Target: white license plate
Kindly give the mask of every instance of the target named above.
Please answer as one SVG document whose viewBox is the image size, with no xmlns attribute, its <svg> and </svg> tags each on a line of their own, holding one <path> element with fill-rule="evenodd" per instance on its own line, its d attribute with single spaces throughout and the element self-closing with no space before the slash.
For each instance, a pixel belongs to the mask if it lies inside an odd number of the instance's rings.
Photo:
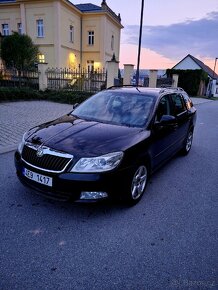
<svg viewBox="0 0 218 290">
<path fill-rule="evenodd" d="M 39 174 L 25 168 L 23 168 L 23 175 L 29 179 L 30 179 L 38 183 L 52 187 L 52 177 L 47 176 Z"/>
</svg>

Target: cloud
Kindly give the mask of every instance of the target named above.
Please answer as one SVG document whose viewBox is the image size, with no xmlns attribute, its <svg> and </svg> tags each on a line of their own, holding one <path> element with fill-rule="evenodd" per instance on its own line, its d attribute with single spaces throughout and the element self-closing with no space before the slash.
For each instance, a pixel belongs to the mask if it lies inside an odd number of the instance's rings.
<svg viewBox="0 0 218 290">
<path fill-rule="evenodd" d="M 186 22 L 174 24 L 167 26 L 143 26 L 142 43 L 141 42 L 142 47 L 150 49 L 168 58 L 174 59 L 183 58 L 186 54 L 191 54 L 198 57 L 204 57 L 213 58 L 218 57 L 218 39 L 217 35 L 218 21 L 218 10 L 217 12 L 213 12 L 207 15 L 207 17 L 199 20 L 187 20 Z M 131 26 L 126 26 L 123 32 L 124 34 L 124 41 L 122 42 L 139 45 L 138 44 L 139 27 L 135 25 L 129 25 Z"/>
</svg>

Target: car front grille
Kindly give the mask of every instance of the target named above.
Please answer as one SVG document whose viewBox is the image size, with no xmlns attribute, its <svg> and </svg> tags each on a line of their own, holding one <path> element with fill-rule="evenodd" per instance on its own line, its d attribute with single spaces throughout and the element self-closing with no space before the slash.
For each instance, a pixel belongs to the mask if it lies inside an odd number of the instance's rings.
<svg viewBox="0 0 218 290">
<path fill-rule="evenodd" d="M 26 144 L 23 149 L 22 153 L 22 157 L 23 161 L 32 166 L 39 169 L 45 170 L 51 172 L 63 172 L 67 166 L 71 161 L 73 159 L 73 155 L 71 155 L 53 150 L 47 147 L 43 146 L 28 145 Z M 37 150 L 40 148 L 43 152 L 42 156 L 37 156 Z"/>
</svg>

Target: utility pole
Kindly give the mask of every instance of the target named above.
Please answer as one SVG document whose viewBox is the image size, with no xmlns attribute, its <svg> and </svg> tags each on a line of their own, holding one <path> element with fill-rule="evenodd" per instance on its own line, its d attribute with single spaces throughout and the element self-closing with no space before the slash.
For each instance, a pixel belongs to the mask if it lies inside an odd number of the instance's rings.
<svg viewBox="0 0 218 290">
<path fill-rule="evenodd" d="M 139 38 L 138 53 L 137 67 L 136 76 L 136 86 L 138 86 L 139 80 L 139 71 L 140 61 L 141 45 L 142 28 L 143 22 L 143 18 L 144 4 L 144 0 L 142 0 L 141 7 L 141 11 L 140 26 Z"/>
<path fill-rule="evenodd" d="M 216 66 L 216 63 L 218 58 L 216 56 L 215 61 L 213 73 L 213 78 L 214 78 Z"/>
</svg>

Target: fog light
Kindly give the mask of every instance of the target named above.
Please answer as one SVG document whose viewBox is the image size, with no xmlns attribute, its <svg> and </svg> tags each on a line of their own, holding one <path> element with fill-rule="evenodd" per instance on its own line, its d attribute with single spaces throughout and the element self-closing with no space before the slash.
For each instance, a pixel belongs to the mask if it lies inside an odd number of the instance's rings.
<svg viewBox="0 0 218 290">
<path fill-rule="evenodd" d="M 107 196 L 109 195 L 105 192 L 93 192 L 83 191 L 82 193 L 81 191 L 80 199 L 85 200 L 90 200 L 101 199 L 109 197 Z"/>
</svg>

